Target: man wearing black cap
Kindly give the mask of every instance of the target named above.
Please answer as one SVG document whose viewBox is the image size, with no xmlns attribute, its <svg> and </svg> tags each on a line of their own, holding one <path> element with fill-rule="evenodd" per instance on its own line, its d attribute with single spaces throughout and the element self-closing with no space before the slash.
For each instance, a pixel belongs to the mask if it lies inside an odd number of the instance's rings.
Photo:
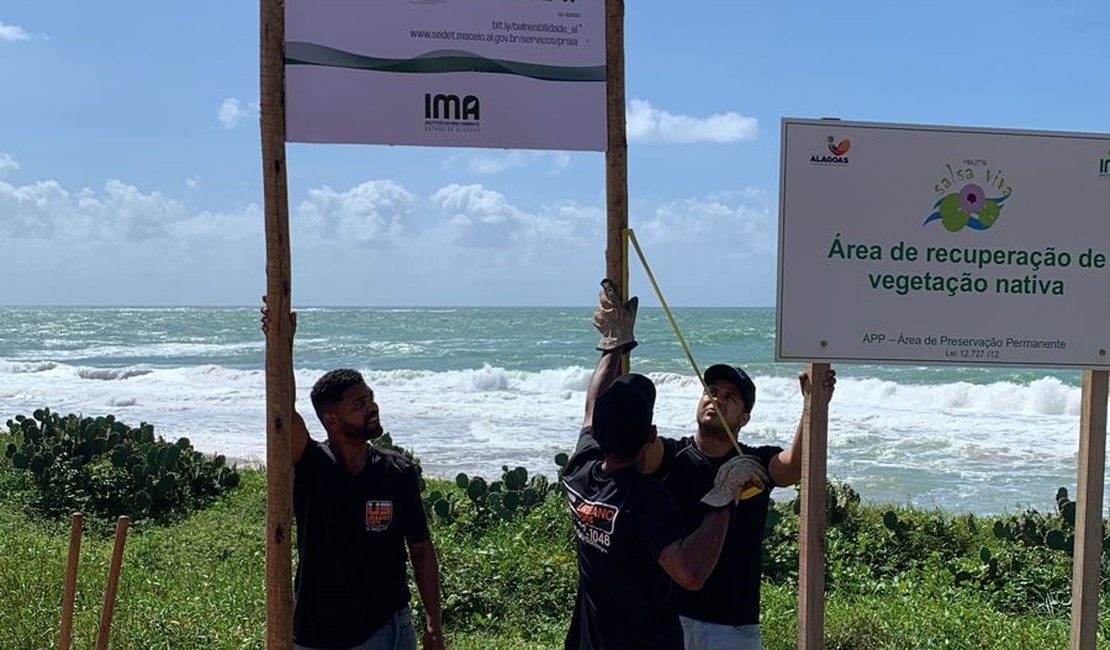
<svg viewBox="0 0 1110 650">
<path fill-rule="evenodd" d="M 697 526 L 704 516 L 699 499 L 712 486 L 718 469 L 733 463 L 764 470 L 769 479 L 762 491 L 731 506 L 731 515 L 721 557 L 700 591 L 679 589 L 678 602 L 686 650 L 762 650 L 759 621 L 762 544 L 771 488 L 797 484 L 801 474 L 801 421 L 789 449 L 773 446 L 752 447 L 740 442 L 741 455 L 737 453 L 721 420 L 725 420 L 734 436 L 748 423 L 756 398 L 755 383 L 742 368 L 716 363 L 705 370 L 704 378 L 707 389 L 697 404 L 695 435 L 678 439 L 655 437 L 644 454 L 644 472 L 659 479 L 678 504 L 687 526 Z M 603 353 L 590 384 L 604 387 L 619 379 L 621 353 L 637 345 L 633 335 L 637 299 L 623 302 L 614 284 L 608 280 L 602 282 L 601 302 L 593 321 L 603 336 L 597 347 Z M 803 395 L 809 392 L 810 378 L 803 372 L 798 378 Z M 835 371 L 830 370 L 824 384 L 831 396 L 835 383 Z"/>
<path fill-rule="evenodd" d="M 565 650 L 681 650 L 684 646 L 682 629 L 673 597 L 675 583 L 693 592 L 701 588 L 718 559 L 730 518 L 730 504 L 747 485 L 763 486 L 768 479 L 761 469 L 755 472 L 736 463 L 724 465 L 698 500 L 705 515 L 690 535 L 675 501 L 657 480 L 644 476 L 644 455 L 657 437 L 652 423 L 655 387 L 644 375 L 628 374 L 610 382 L 603 392 L 597 384 L 592 384 L 580 440 L 562 475 L 576 536 L 579 583 L 573 618 L 565 642 Z"/>
</svg>

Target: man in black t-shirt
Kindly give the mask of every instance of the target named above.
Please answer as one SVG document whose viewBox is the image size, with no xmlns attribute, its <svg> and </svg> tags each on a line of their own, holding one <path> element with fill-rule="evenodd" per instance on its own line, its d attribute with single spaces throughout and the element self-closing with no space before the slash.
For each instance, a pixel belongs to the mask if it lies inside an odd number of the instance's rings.
<svg viewBox="0 0 1110 650">
<path fill-rule="evenodd" d="M 748 423 L 755 400 L 755 384 L 743 369 L 720 363 L 706 369 L 704 379 L 708 390 L 697 403 L 695 435 L 678 439 L 656 437 L 645 452 L 643 466 L 645 473 L 660 480 L 677 503 L 687 526 L 697 526 L 704 516 L 698 499 L 712 486 L 718 470 L 728 463 L 737 462 L 762 468 L 771 479 L 758 494 L 741 499 L 730 508 L 731 516 L 720 560 L 700 591 L 679 589 L 678 604 L 686 650 L 760 650 L 759 610 L 763 535 L 772 487 L 797 484 L 801 473 L 801 418 L 790 447 L 766 446 L 754 447 L 738 443 L 743 454 L 738 455 L 721 420 L 723 416 L 734 435 Z M 605 279 L 594 321 L 602 336 L 597 348 L 603 352 L 590 384 L 603 389 L 619 378 L 621 352 L 636 346 L 633 330 L 637 303 L 634 297 L 625 304 L 613 283 Z M 803 372 L 798 379 L 803 396 L 810 391 L 810 378 Z M 823 379 L 830 397 L 835 385 L 835 370 Z"/>
<path fill-rule="evenodd" d="M 400 454 L 375 448 L 368 441 L 383 434 L 374 394 L 357 370 L 341 369 L 328 372 L 316 382 L 310 394 L 314 409 L 328 436 L 324 442 L 312 440 L 302 417 L 295 411 L 290 450 L 295 474 L 293 494 L 298 561 L 294 585 L 293 641 L 295 650 L 415 650 L 416 644 L 406 575 L 409 559 L 425 611 L 423 650 L 443 650 L 438 564 L 420 496 L 416 467 Z M 263 331 L 267 329 L 267 311 L 263 309 Z M 296 323 L 295 314 L 290 314 L 294 331 Z"/>
<path fill-rule="evenodd" d="M 565 643 L 566 650 L 682 650 L 683 636 L 673 598 L 674 582 L 692 591 L 699 590 L 718 559 L 730 515 L 727 505 L 748 485 L 762 486 L 768 479 L 761 470 L 724 465 L 699 506 L 706 514 L 693 533 L 688 534 L 675 502 L 659 482 L 643 475 L 644 454 L 656 437 L 652 419 L 655 390 L 650 380 L 641 375 L 626 375 L 611 383 L 597 398 L 591 389 L 585 421 L 574 453 L 561 474 L 576 536 L 579 582 L 574 612 Z"/>
</svg>

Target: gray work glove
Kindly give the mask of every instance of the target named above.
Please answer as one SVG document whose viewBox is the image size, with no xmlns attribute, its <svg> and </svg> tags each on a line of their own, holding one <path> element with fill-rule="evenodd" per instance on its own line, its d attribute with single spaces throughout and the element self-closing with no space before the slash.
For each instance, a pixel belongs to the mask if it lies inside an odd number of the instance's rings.
<svg viewBox="0 0 1110 650">
<path fill-rule="evenodd" d="M 724 463 L 719 469 L 715 478 L 713 488 L 702 497 L 701 502 L 713 508 L 723 507 L 738 499 L 746 489 L 754 487 L 763 490 L 770 482 L 770 478 L 758 457 L 748 455 L 740 455 Z"/>
<path fill-rule="evenodd" d="M 623 303 L 618 287 L 612 280 L 606 279 L 601 282 L 602 289 L 599 294 L 599 305 L 593 316 L 593 323 L 601 335 L 596 349 L 605 352 L 618 350 L 626 353 L 637 345 L 634 336 L 634 326 L 638 305 L 638 298 L 634 297 Z"/>
</svg>

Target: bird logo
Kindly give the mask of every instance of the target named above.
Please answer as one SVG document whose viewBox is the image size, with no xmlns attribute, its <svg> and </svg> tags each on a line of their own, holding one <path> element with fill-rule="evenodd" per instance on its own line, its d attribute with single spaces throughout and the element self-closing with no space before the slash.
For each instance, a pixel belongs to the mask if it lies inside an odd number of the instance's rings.
<svg viewBox="0 0 1110 650">
<path fill-rule="evenodd" d="M 838 144 L 834 137 L 830 135 L 827 139 L 828 148 L 833 155 L 838 156 L 842 156 L 848 152 L 851 146 L 851 142 L 847 139 L 842 139 Z"/>
</svg>

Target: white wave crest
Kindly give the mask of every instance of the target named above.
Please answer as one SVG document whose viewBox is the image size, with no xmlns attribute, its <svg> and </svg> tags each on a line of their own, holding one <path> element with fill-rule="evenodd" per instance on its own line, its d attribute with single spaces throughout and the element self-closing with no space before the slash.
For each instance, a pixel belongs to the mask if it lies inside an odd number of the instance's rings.
<svg viewBox="0 0 1110 650">
<path fill-rule="evenodd" d="M 52 370 L 56 368 L 58 364 L 47 361 L 39 361 L 37 362 L 0 362 L 0 374 L 23 374 L 43 372 Z"/>
<path fill-rule="evenodd" d="M 1078 387 L 1070 386 L 1053 377 L 1043 377 L 1026 384 L 1003 382 L 984 384 L 960 382 L 932 385 L 909 385 L 878 379 L 844 380 L 837 383 L 837 401 L 858 401 L 874 405 L 886 404 L 892 409 L 915 410 L 964 410 L 978 412 L 999 412 L 1009 414 L 1062 415 L 1079 415 L 1081 393 Z"/>
<path fill-rule="evenodd" d="M 91 368 L 83 367 L 77 369 L 76 373 L 81 379 L 100 380 L 123 380 L 150 374 L 153 370 L 146 368 L 129 367 L 121 368 Z"/>
</svg>

